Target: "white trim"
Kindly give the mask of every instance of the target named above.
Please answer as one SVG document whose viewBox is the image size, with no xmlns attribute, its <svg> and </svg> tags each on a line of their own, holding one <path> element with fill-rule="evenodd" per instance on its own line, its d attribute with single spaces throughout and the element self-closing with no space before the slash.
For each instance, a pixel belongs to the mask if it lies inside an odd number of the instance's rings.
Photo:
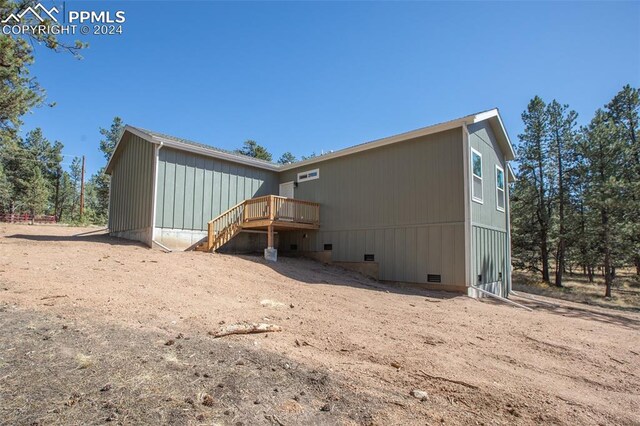
<svg viewBox="0 0 640 426">
<path fill-rule="evenodd" d="M 482 154 L 471 146 L 470 164 L 471 170 L 471 179 L 470 183 L 469 183 L 471 187 L 472 201 L 476 202 L 483 205 L 483 189 L 484 185 L 483 172 L 483 163 Z M 473 166 L 473 154 L 477 154 L 480 158 L 481 164 L 481 175 L 479 176 L 474 173 Z M 481 193 L 478 198 L 474 192 L 474 180 L 476 177 L 480 179 L 481 187 Z"/>
<path fill-rule="evenodd" d="M 464 227 L 465 231 L 464 235 L 465 245 L 465 279 L 467 288 L 473 284 L 473 276 L 472 257 L 472 228 L 471 224 L 472 220 L 472 212 L 471 191 L 468 182 L 469 182 L 470 168 L 469 158 L 470 148 L 470 140 L 467 126 L 463 123 L 462 130 L 463 156 L 463 173 L 465 185 L 463 185 L 464 199 Z"/>
<path fill-rule="evenodd" d="M 297 174 L 297 182 L 303 182 L 312 180 L 319 179 L 319 169 L 317 168 L 301 172 Z M 312 173 L 315 173 L 315 176 L 313 176 L 309 177 L 308 175 Z M 303 177 L 300 176 L 305 176 Z"/>
<path fill-rule="evenodd" d="M 496 204 L 496 208 L 498 211 L 505 212 L 506 200 L 506 178 L 505 173 L 503 168 L 496 164 L 495 177 Z M 503 188 L 499 188 L 498 183 L 498 172 L 502 172 L 502 178 Z M 499 191 L 502 190 L 502 196 L 503 206 L 502 209 L 499 205 Z"/>
<path fill-rule="evenodd" d="M 506 239 L 507 249 L 505 258 L 506 264 L 507 277 L 506 275 L 507 282 L 507 286 L 508 292 L 511 292 L 512 286 L 512 271 L 511 248 L 511 231 L 510 212 L 511 214 L 510 205 L 510 193 L 508 182 L 505 186 L 505 197 L 506 199 L 505 204 L 506 210 L 505 214 L 506 218 L 506 226 L 507 230 L 506 235 Z M 511 170 L 511 165 L 507 162 L 508 170 Z"/>
</svg>

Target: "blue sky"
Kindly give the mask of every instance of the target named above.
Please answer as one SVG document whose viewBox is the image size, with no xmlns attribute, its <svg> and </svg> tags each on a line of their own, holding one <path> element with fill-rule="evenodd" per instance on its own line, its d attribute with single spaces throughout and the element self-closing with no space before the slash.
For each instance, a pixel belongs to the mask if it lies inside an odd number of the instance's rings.
<svg viewBox="0 0 640 426">
<path fill-rule="evenodd" d="M 606 103 L 625 84 L 640 85 L 640 2 L 595 2 L 259 2 L 223 3 L 219 2 L 129 1 L 125 2 L 67 2 L 67 9 L 125 10 L 124 35 L 76 37 L 91 44 L 80 61 L 39 48 L 32 73 L 48 92 L 48 102 L 56 102 L 55 108 L 42 107 L 25 117 L 23 132 L 39 126 L 49 139 L 63 141 L 66 155 L 86 155 L 89 174 L 105 164 L 98 147 L 98 127 L 107 127 L 116 114 L 130 124 L 230 149 L 238 148 L 249 137 L 266 146 L 276 157 L 290 149 L 296 156 L 341 148 L 499 106 L 513 142 L 522 129 L 520 115 L 530 98 L 538 94 L 548 101 L 555 98 L 579 112 L 579 123 L 587 123 L 595 109 Z"/>
</svg>

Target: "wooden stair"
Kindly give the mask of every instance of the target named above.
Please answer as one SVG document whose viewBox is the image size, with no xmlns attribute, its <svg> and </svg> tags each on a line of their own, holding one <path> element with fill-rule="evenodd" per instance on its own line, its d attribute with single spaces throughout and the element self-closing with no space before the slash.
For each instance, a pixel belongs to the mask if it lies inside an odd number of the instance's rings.
<svg viewBox="0 0 640 426">
<path fill-rule="evenodd" d="M 206 241 L 196 246 L 195 250 L 209 252 L 217 250 L 239 233 L 242 229 L 242 224 L 244 220 L 244 215 L 245 201 L 243 201 L 212 220 L 208 222 L 208 235 Z"/>
<path fill-rule="evenodd" d="M 197 251 L 209 252 L 217 250 L 237 235 L 243 228 L 266 229 L 268 233 L 268 245 L 272 247 L 274 229 L 288 230 L 295 229 L 319 229 L 319 204 L 311 202 L 270 195 L 259 197 L 245 200 L 208 222 L 208 234 L 206 239 L 193 249 Z"/>
</svg>

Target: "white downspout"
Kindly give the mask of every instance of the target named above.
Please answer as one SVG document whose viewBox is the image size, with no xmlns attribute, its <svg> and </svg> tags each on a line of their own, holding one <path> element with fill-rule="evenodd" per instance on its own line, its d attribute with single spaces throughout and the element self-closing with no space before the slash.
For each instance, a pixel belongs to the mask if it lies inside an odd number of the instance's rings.
<svg viewBox="0 0 640 426">
<path fill-rule="evenodd" d="M 155 145 L 154 148 L 153 178 L 152 201 L 151 231 L 151 238 L 149 244 L 150 247 L 152 247 L 155 240 L 155 221 L 157 210 L 157 198 L 158 176 L 159 152 L 163 145 L 161 140 L 160 143 Z"/>
</svg>

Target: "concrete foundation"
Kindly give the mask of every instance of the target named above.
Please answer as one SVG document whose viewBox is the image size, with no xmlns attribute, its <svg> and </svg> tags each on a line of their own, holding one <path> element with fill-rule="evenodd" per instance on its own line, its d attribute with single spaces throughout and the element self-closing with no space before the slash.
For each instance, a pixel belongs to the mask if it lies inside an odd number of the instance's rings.
<svg viewBox="0 0 640 426">
<path fill-rule="evenodd" d="M 151 226 L 146 228 L 137 229 L 131 230 L 110 232 L 109 235 L 113 237 L 121 238 L 135 241 L 139 241 L 151 247 L 152 245 L 152 230 Z"/>
<path fill-rule="evenodd" d="M 192 248 L 197 244 L 206 240 L 207 236 L 207 231 L 184 230 L 163 228 L 155 228 L 155 240 L 165 246 L 173 250 L 187 250 Z M 267 232 L 247 230 L 248 231 L 242 231 L 219 249 L 217 251 L 221 253 L 237 254 L 242 253 L 261 253 L 267 245 Z M 277 233 L 274 237 L 277 245 Z"/>
<path fill-rule="evenodd" d="M 265 249 L 264 250 L 264 258 L 268 261 L 277 262 L 277 249 L 271 248 L 267 248 Z"/>
<path fill-rule="evenodd" d="M 505 298 L 509 295 L 504 294 L 502 282 L 494 282 L 490 283 L 480 284 L 475 287 L 477 287 L 494 294 Z M 471 287 L 467 288 L 467 293 L 469 297 L 477 298 L 490 297 L 477 291 Z"/>
</svg>

